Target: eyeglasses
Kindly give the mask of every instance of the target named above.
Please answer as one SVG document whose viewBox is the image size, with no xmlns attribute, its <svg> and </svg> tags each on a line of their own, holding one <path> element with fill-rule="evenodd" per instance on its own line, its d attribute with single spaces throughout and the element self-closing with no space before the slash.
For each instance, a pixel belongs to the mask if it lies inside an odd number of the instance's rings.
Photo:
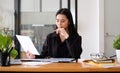
<svg viewBox="0 0 120 73">
<path fill-rule="evenodd" d="M 109 59 L 102 53 L 91 53 L 90 55 L 92 60 L 104 60 Z"/>
</svg>

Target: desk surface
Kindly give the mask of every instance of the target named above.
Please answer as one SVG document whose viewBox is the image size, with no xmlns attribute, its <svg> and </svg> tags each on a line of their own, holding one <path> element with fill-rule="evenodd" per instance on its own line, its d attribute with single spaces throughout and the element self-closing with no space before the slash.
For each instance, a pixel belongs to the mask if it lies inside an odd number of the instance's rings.
<svg viewBox="0 0 120 73">
<path fill-rule="evenodd" d="M 7 71 L 10 72 L 120 72 L 120 67 L 106 68 L 101 67 L 96 65 L 92 65 L 84 63 L 79 63 L 81 62 L 76 63 L 72 62 L 74 63 L 52 63 L 44 65 L 33 66 L 25 65 L 12 65 L 7 67 L 1 66 L 0 67 L 0 71 L 7 72 Z"/>
</svg>

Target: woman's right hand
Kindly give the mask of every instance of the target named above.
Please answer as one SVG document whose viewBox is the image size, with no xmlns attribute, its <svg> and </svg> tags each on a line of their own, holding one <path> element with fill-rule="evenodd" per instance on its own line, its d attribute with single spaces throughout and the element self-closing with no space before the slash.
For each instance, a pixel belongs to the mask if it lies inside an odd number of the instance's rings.
<svg viewBox="0 0 120 73">
<path fill-rule="evenodd" d="M 30 59 L 35 59 L 35 55 L 31 53 L 28 51 L 26 53 L 27 58 Z"/>
</svg>

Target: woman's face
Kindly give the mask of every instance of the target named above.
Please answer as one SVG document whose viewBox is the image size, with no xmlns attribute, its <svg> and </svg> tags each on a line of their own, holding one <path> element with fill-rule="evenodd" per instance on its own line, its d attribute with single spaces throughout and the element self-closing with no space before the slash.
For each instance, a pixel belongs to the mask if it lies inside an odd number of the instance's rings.
<svg viewBox="0 0 120 73">
<path fill-rule="evenodd" d="M 67 29 L 69 24 L 69 21 L 66 16 L 62 14 L 58 14 L 56 17 L 56 22 L 57 28 L 62 28 Z"/>
</svg>

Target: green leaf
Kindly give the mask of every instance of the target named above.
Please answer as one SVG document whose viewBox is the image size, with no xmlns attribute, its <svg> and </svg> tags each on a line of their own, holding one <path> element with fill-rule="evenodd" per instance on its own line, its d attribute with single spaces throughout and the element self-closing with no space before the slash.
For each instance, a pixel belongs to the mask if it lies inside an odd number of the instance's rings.
<svg viewBox="0 0 120 73">
<path fill-rule="evenodd" d="M 16 58 L 16 57 L 18 54 L 17 50 L 15 49 L 13 49 L 10 54 L 11 59 L 12 58 Z"/>
<path fill-rule="evenodd" d="M 113 48 L 118 49 L 120 49 L 120 34 L 118 35 L 117 35 L 113 41 Z"/>
</svg>

